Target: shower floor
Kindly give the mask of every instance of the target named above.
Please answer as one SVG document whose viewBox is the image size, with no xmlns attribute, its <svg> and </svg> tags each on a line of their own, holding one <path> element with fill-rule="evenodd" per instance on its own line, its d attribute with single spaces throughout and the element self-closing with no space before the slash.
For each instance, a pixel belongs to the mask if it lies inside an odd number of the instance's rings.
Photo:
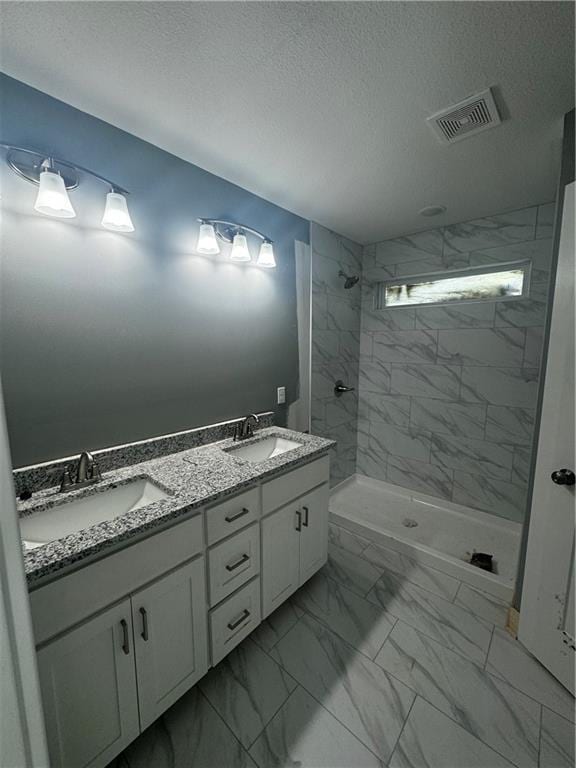
<svg viewBox="0 0 576 768">
<path fill-rule="evenodd" d="M 486 513 L 360 475 L 355 475 L 334 488 L 331 493 L 330 506 L 331 519 L 336 524 L 387 548 L 396 550 L 425 565 L 435 568 L 508 602 L 512 600 L 522 525 Z M 495 573 L 488 573 L 466 562 L 474 551 L 492 554 Z"/>
</svg>

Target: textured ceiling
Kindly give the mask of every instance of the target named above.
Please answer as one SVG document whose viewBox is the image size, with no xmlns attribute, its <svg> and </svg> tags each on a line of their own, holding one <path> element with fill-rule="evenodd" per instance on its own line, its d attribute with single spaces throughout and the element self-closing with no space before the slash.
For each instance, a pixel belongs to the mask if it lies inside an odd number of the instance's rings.
<svg viewBox="0 0 576 768">
<path fill-rule="evenodd" d="M 573 2 L 231 2 L 5 2 L 0 5 L 2 71 L 298 213 L 363 243 L 553 199 L 555 190 L 562 117 L 574 104 Z M 495 86 L 506 121 L 499 127 L 448 147 L 440 145 L 425 122 L 427 116 L 488 86 Z M 416 211 L 429 204 L 445 204 L 448 212 L 434 219 L 422 219 Z"/>
</svg>

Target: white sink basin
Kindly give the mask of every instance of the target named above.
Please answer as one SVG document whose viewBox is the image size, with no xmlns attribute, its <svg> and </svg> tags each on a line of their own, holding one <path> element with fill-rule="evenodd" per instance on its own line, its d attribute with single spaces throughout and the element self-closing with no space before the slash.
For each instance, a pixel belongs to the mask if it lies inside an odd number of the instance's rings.
<svg viewBox="0 0 576 768">
<path fill-rule="evenodd" d="M 228 449 L 234 456 L 254 462 L 260 462 L 285 453 L 296 448 L 302 447 L 301 443 L 284 438 L 275 436 L 271 436 L 256 442 Z"/>
<path fill-rule="evenodd" d="M 85 497 L 69 501 L 20 519 L 21 536 L 26 549 L 30 550 L 102 522 L 108 521 L 167 497 L 167 493 L 149 480 L 141 478 Z"/>
</svg>

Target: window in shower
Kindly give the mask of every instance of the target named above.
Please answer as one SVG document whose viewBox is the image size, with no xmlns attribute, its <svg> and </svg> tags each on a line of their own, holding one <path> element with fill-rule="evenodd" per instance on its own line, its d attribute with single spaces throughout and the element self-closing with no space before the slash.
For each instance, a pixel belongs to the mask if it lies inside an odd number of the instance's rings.
<svg viewBox="0 0 576 768">
<path fill-rule="evenodd" d="M 400 278 L 378 284 L 376 294 L 376 309 L 385 309 L 403 306 L 503 300 L 525 298 L 528 294 L 530 271 L 530 261 L 524 261 L 457 270 Z"/>
</svg>

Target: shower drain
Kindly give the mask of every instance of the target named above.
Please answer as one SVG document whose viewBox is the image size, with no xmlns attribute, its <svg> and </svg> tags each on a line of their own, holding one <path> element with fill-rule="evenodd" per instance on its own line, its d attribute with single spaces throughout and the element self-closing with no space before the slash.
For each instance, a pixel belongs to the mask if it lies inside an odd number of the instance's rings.
<svg viewBox="0 0 576 768">
<path fill-rule="evenodd" d="M 404 526 L 408 528 L 413 528 L 418 526 L 418 522 L 416 520 L 408 518 L 405 518 L 402 522 L 403 526 Z"/>
</svg>

